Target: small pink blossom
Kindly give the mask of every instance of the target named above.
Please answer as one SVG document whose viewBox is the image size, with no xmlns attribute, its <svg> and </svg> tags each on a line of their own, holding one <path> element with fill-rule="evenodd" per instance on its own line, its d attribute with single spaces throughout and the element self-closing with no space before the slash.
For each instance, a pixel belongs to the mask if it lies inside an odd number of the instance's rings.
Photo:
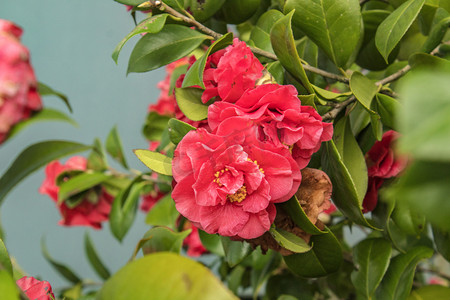
<svg viewBox="0 0 450 300">
<path fill-rule="evenodd" d="M 197 257 L 202 255 L 203 254 L 208 252 L 208 251 L 203 245 L 200 239 L 198 228 L 192 225 L 192 223 L 187 220 L 185 222 L 184 229 L 190 229 L 193 231 L 184 239 L 183 244 L 183 246 L 187 247 L 187 254 L 192 257 Z"/>
<path fill-rule="evenodd" d="M 16 281 L 16 283 L 25 293 L 30 299 L 37 300 L 51 300 L 56 299 L 52 291 L 51 285 L 46 281 L 40 281 L 32 277 L 23 277 Z"/>
</svg>

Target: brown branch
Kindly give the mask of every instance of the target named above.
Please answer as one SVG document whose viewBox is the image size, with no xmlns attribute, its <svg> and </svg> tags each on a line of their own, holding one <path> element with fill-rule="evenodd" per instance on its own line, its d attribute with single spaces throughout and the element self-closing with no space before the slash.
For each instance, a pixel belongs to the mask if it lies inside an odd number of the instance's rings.
<svg viewBox="0 0 450 300">
<path fill-rule="evenodd" d="M 348 105 L 354 102 L 356 99 L 354 95 L 353 95 L 344 101 L 336 104 L 332 109 L 322 116 L 323 120 L 325 122 L 334 120 L 339 113 L 340 112 Z"/>
</svg>

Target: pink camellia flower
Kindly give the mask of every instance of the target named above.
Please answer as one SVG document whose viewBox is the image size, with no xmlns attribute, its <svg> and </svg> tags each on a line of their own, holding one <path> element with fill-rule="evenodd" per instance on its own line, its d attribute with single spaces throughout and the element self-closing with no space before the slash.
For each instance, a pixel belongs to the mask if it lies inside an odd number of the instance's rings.
<svg viewBox="0 0 450 300">
<path fill-rule="evenodd" d="M 197 257 L 203 254 L 208 252 L 208 251 L 203 245 L 200 239 L 199 235 L 198 228 L 192 225 L 192 223 L 187 220 L 186 220 L 184 225 L 184 229 L 190 229 L 193 231 L 184 239 L 183 244 L 183 246 L 187 247 L 187 254 L 192 257 Z"/>
<path fill-rule="evenodd" d="M 292 155 L 301 169 L 307 166 L 313 153 L 319 150 L 322 142 L 331 140 L 333 132 L 332 124 L 322 122 L 322 118 L 312 107 L 306 106 L 302 106 L 300 101 L 297 96 L 297 90 L 292 85 L 265 84 L 260 85 L 253 89 L 249 89 L 234 103 L 230 103 L 222 101 L 216 102 L 209 106 L 208 113 L 208 123 L 212 131 L 215 132 L 221 128 L 226 127 L 241 120 L 250 120 L 259 127 L 258 135 L 259 139 L 263 141 L 267 140 L 273 143 L 277 146 L 293 146 Z"/>
<path fill-rule="evenodd" d="M 364 213 L 372 211 L 376 206 L 378 199 L 378 191 L 385 179 L 397 176 L 406 166 L 408 160 L 404 157 L 400 157 L 396 155 L 393 149 L 393 144 L 398 137 L 398 133 L 392 130 L 391 130 L 384 133 L 381 141 L 377 141 L 367 153 L 366 156 L 366 162 L 368 169 L 368 177 L 369 175 L 368 188 L 363 203 L 363 211 Z"/>
<path fill-rule="evenodd" d="M 102 188 L 98 191 L 97 190 L 95 200 L 91 197 L 84 199 L 76 206 L 71 208 L 63 202 L 61 204 L 57 204 L 59 188 L 56 181 L 59 175 L 66 171 L 80 170 L 85 171 L 87 167 L 87 159 L 79 156 L 74 156 L 68 160 L 65 164 L 55 161 L 48 164 L 45 169 L 46 177 L 38 191 L 43 194 L 47 194 L 55 202 L 62 216 L 62 220 L 58 223 L 61 225 L 68 226 L 90 226 L 96 229 L 101 229 L 101 223 L 108 220 L 109 215 L 114 197 L 109 194 Z"/>
<path fill-rule="evenodd" d="M 46 281 L 40 281 L 32 277 L 23 277 L 16 281 L 16 283 L 25 293 L 30 299 L 37 300 L 54 300 L 55 297 L 52 291 L 51 285 Z"/>
<path fill-rule="evenodd" d="M 20 37 L 22 33 L 22 29 L 9 21 L 0 19 L 0 144 L 6 139 L 12 126 L 21 121 L 30 117 L 33 112 L 42 109 L 42 102 L 37 90 L 37 81 L 29 60 L 29 51 L 20 41 Z"/>
<path fill-rule="evenodd" d="M 270 229 L 276 214 L 275 203 L 287 201 L 297 191 L 301 181 L 301 172 L 287 148 L 260 141 L 256 138 L 257 128 L 249 123 L 245 124 L 241 122 L 217 130 L 216 134 L 212 134 L 203 129 L 189 132 L 178 145 L 175 151 L 172 166 L 174 179 L 176 183 L 172 193 L 177 210 L 197 227 L 211 234 L 219 233 L 220 235 L 246 239 L 257 238 Z"/>
<path fill-rule="evenodd" d="M 140 207 L 140 209 L 144 212 L 149 212 L 158 201 L 163 198 L 166 194 L 167 193 L 163 193 L 156 188 L 151 192 L 142 196 L 142 201 Z"/>
<path fill-rule="evenodd" d="M 209 56 L 204 72 L 203 79 L 206 88 L 202 96 L 202 102 L 205 103 L 217 96 L 223 101 L 234 102 L 238 100 L 245 90 L 255 87 L 255 82 L 262 77 L 263 66 L 251 51 L 249 47 L 243 42 L 235 38 L 233 44 L 221 50 L 216 52 Z"/>
</svg>

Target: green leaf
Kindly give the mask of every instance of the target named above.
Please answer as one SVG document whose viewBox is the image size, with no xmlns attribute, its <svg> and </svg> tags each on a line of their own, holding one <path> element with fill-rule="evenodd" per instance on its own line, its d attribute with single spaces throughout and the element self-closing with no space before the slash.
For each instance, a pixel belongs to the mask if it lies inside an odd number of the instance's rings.
<svg viewBox="0 0 450 300">
<path fill-rule="evenodd" d="M 126 5 L 137 6 L 147 1 L 143 0 L 113 0 L 116 2 L 121 3 Z"/>
<path fill-rule="evenodd" d="M 169 15 L 167 14 L 159 14 L 146 19 L 141 22 L 117 45 L 112 54 L 113 59 L 117 64 L 118 57 L 121 50 L 127 41 L 134 36 L 139 34 L 146 33 L 152 34 L 161 31 L 164 26 L 166 20 Z"/>
<path fill-rule="evenodd" d="M 143 133 L 146 138 L 151 141 L 157 141 L 161 140 L 163 131 L 167 128 L 168 122 L 169 121 L 171 117 L 169 116 L 161 115 L 156 112 L 152 111 L 147 116 L 143 129 Z"/>
<path fill-rule="evenodd" d="M 9 300 L 20 300 L 21 298 L 19 297 L 20 293 L 14 280 L 11 274 L 6 270 L 0 268 L 0 290 L 2 295 L 2 299 Z"/>
<path fill-rule="evenodd" d="M 39 82 L 38 85 L 38 91 L 41 96 L 55 96 L 60 98 L 65 104 L 69 111 L 70 112 L 72 113 L 73 111 L 68 99 L 68 97 L 60 92 L 57 91 L 48 86 L 43 83 Z"/>
<path fill-rule="evenodd" d="M 100 139 L 96 138 L 95 138 L 93 143 L 92 146 L 92 150 L 88 157 L 87 168 L 88 170 L 102 171 L 106 170 L 108 166 L 106 157 L 104 149 Z"/>
<path fill-rule="evenodd" d="M 179 254 L 181 251 L 182 244 L 184 239 L 190 234 L 192 230 L 190 229 L 180 232 L 175 232 L 165 227 L 155 227 L 147 231 L 143 239 L 148 239 L 144 244 L 143 242 L 142 249 L 145 256 L 152 253 L 165 251 L 172 252 Z"/>
<path fill-rule="evenodd" d="M 217 12 L 219 11 L 222 6 L 225 2 L 225 0 L 206 0 L 202 1 L 192 0 L 185 0 L 185 7 L 187 6 L 196 20 L 200 22 L 203 22 L 207 20 Z"/>
<path fill-rule="evenodd" d="M 251 250 L 251 248 L 249 244 L 245 242 L 235 241 L 231 241 L 229 237 L 227 237 L 221 236 L 223 248 L 225 253 L 225 261 L 228 263 L 229 267 L 233 267 L 239 264 L 244 258 L 248 256 Z"/>
<path fill-rule="evenodd" d="M 450 262 L 450 231 L 444 231 L 434 226 L 432 226 L 433 236 L 437 251 L 448 261 Z"/>
<path fill-rule="evenodd" d="M 251 259 L 251 274 L 250 272 L 251 280 L 251 286 L 253 290 L 253 296 L 255 300 L 257 298 L 265 282 L 272 276 L 275 271 L 279 268 L 282 261 L 281 255 L 277 252 L 273 251 L 269 249 L 264 255 L 260 247 L 254 250 L 249 258 Z M 266 292 L 267 294 L 267 287 Z"/>
<path fill-rule="evenodd" d="M 74 284 L 76 284 L 82 281 L 73 271 L 63 264 L 60 263 L 54 260 L 50 255 L 47 249 L 44 238 L 41 241 L 41 250 L 45 259 L 48 261 L 57 272 L 69 281 Z"/>
<path fill-rule="evenodd" d="M 425 227 L 425 217 L 419 212 L 410 209 L 409 205 L 404 201 L 396 201 L 396 204 L 391 216 L 392 219 L 399 228 L 405 233 L 416 237 L 420 235 L 423 231 Z"/>
<path fill-rule="evenodd" d="M 196 130 L 196 128 L 184 122 L 174 118 L 171 118 L 168 123 L 168 126 L 169 134 L 171 142 L 177 145 L 189 131 Z"/>
<path fill-rule="evenodd" d="M 96 186 L 109 179 L 109 176 L 102 173 L 95 172 L 93 173 L 82 173 L 69 179 L 69 180 L 63 182 L 60 186 L 58 194 L 58 204 L 60 204 L 70 197 L 80 193 Z"/>
<path fill-rule="evenodd" d="M 0 241 L 0 270 L 6 270 L 12 277 L 13 275 L 13 269 L 9 255 L 9 254 L 5 245 L 2 240 L 1 238 Z"/>
<path fill-rule="evenodd" d="M 427 39 L 423 45 L 421 49 L 421 52 L 429 53 L 439 45 L 443 39 L 448 30 L 449 24 L 450 26 L 450 16 L 447 17 L 442 19 L 438 22 L 438 23 L 434 25 Z M 445 11 L 446 14 L 449 15 L 449 13 Z"/>
<path fill-rule="evenodd" d="M 356 245 L 353 252 L 353 258 L 357 268 L 357 270 L 352 272 L 351 279 L 358 295 L 365 299 L 372 299 L 376 289 L 380 283 L 389 265 L 392 250 L 389 242 L 382 238 L 372 238 L 364 240 Z"/>
<path fill-rule="evenodd" d="M 270 36 L 273 49 L 283 67 L 287 70 L 299 81 L 300 81 L 305 88 L 310 94 L 315 93 L 304 70 L 296 48 L 291 26 L 291 22 L 294 12 L 292 12 L 287 15 L 279 19 L 273 26 L 270 33 Z"/>
<path fill-rule="evenodd" d="M 272 76 L 277 83 L 282 84 L 284 81 L 284 70 L 280 62 L 278 61 L 270 63 L 268 63 L 265 67 L 265 68 Z"/>
<path fill-rule="evenodd" d="M 183 88 L 194 86 L 200 86 L 201 88 L 205 88 L 203 81 L 203 75 L 206 64 L 208 58 L 211 54 L 232 44 L 233 40 L 233 33 L 229 32 L 213 43 L 203 55 L 197 60 L 194 63 L 189 69 L 186 74 L 182 84 Z"/>
<path fill-rule="evenodd" d="M 356 71 L 352 73 L 350 80 L 350 88 L 353 93 L 360 104 L 367 110 L 372 114 L 374 113 L 371 109 L 371 103 L 378 90 L 378 88 L 373 81 L 368 78 L 359 72 Z"/>
<path fill-rule="evenodd" d="M 125 168 L 128 168 L 128 166 L 125 159 L 122 143 L 116 126 L 114 126 L 109 133 L 105 143 L 106 151 L 117 161 Z"/>
<path fill-rule="evenodd" d="M 106 280 L 110 277 L 110 273 L 109 271 L 105 266 L 100 259 L 99 255 L 98 255 L 93 243 L 88 233 L 88 231 L 86 231 L 84 240 L 85 246 L 85 251 L 89 261 L 91 265 L 95 271 L 102 279 Z"/>
<path fill-rule="evenodd" d="M 448 287 L 443 286 L 439 285 L 428 285 L 412 291 L 412 292 L 407 299 L 408 300 L 429 300 L 446 299 L 450 299 L 450 288 Z"/>
<path fill-rule="evenodd" d="M 388 57 L 391 52 L 400 41 L 414 21 L 418 15 L 425 1 L 426 0 L 409 0 L 404 3 L 388 16 L 378 27 L 375 37 L 375 43 L 377 48 L 385 60 L 388 63 Z"/>
<path fill-rule="evenodd" d="M 411 67 L 415 69 L 419 68 L 428 69 L 445 68 L 449 68 L 450 70 L 450 61 L 446 59 L 440 58 L 429 54 L 423 53 L 415 53 L 409 57 L 408 61 Z"/>
<path fill-rule="evenodd" d="M 283 257 L 290 270 L 295 274 L 302 277 L 316 277 L 325 276 L 338 270 L 342 262 L 342 250 L 338 241 L 332 232 L 327 228 L 328 233 L 320 235 L 312 235 L 310 243 L 313 246 L 310 252 L 295 254 Z"/>
<path fill-rule="evenodd" d="M 0 203 L 13 187 L 30 174 L 53 160 L 72 154 L 90 149 L 90 147 L 82 144 L 66 141 L 52 140 L 54 141 L 46 141 L 37 143 L 30 146 L 21 152 L 0 179 Z"/>
<path fill-rule="evenodd" d="M 238 289 L 241 285 L 244 273 L 245 273 L 246 269 L 246 268 L 240 265 L 239 265 L 234 268 L 233 268 L 229 274 L 228 281 L 227 279 L 228 287 L 234 294 L 237 294 Z"/>
<path fill-rule="evenodd" d="M 311 248 L 303 239 L 292 233 L 282 229 L 277 229 L 273 227 L 269 230 L 269 232 L 272 236 L 278 243 L 282 247 L 295 253 L 303 253 L 311 250 Z"/>
<path fill-rule="evenodd" d="M 274 9 L 271 9 L 266 12 L 260 16 L 255 26 L 251 29 L 250 39 L 254 42 L 255 46 L 261 49 L 269 52 L 274 53 L 271 43 L 270 32 L 273 26 L 276 22 L 276 21 L 285 16 L 279 11 Z"/>
<path fill-rule="evenodd" d="M 111 210 L 109 218 L 111 231 L 116 238 L 120 241 L 122 240 L 130 228 L 135 218 L 141 191 L 145 184 L 145 182 L 140 182 L 140 177 L 138 177 L 132 181 L 128 187 L 120 192 L 114 199 Z"/>
<path fill-rule="evenodd" d="M 137 157 L 149 168 L 154 171 L 160 174 L 172 176 L 172 159 L 160 153 L 147 150 L 143 149 L 137 149 L 133 151 Z"/>
<path fill-rule="evenodd" d="M 400 107 L 398 100 L 386 95 L 378 93 L 376 96 L 376 104 L 375 111 L 379 114 L 381 118 L 381 122 L 386 126 L 393 129 L 397 128 L 396 124 L 396 120 L 397 112 Z"/>
<path fill-rule="evenodd" d="M 312 234 L 321 234 L 325 233 L 325 232 L 316 227 L 309 219 L 300 204 L 295 194 L 292 198 L 285 202 L 276 205 L 282 208 L 291 217 L 295 224 L 299 226 L 303 230 L 307 233 Z"/>
<path fill-rule="evenodd" d="M 202 245 L 210 252 L 216 254 L 220 256 L 225 256 L 225 254 L 224 249 L 222 245 L 221 238 L 218 234 L 209 234 L 207 233 L 202 230 L 198 230 L 199 235 Z"/>
<path fill-rule="evenodd" d="M 296 0 L 286 0 L 284 8 L 285 13 L 295 10 L 293 21 L 294 25 L 298 26 L 311 40 L 315 42 L 338 67 L 345 67 L 349 62 L 353 54 L 359 47 L 359 42 L 361 34 L 361 25 L 362 21 L 359 2 L 355 0 L 341 1 Z"/>
<path fill-rule="evenodd" d="M 164 26 L 162 30 L 154 34 L 147 34 L 141 38 L 135 46 L 130 56 L 127 73 L 134 72 L 146 72 L 168 64 L 181 58 L 189 54 L 201 44 L 204 40 L 213 38 L 181 25 L 173 25 L 169 24 Z"/>
<path fill-rule="evenodd" d="M 215 299 L 226 300 L 235 300 L 239 299 L 223 286 L 223 285 L 208 269 L 199 263 L 184 257 L 171 253 L 155 253 L 143 257 L 128 264 L 120 270 L 107 281 L 99 292 L 97 299 L 102 300 L 120 300 L 124 299 L 143 300 L 158 300 L 162 299 L 181 300 Z"/>
<path fill-rule="evenodd" d="M 208 106 L 202 103 L 201 97 L 203 90 L 196 88 L 175 88 L 175 96 L 179 107 L 181 111 L 185 114 L 188 119 L 195 121 L 200 121 L 206 119 L 208 111 Z"/>
<path fill-rule="evenodd" d="M 417 247 L 404 254 L 400 254 L 393 258 L 392 258 L 388 269 L 375 295 L 375 299 L 386 300 L 399 300 L 406 299 L 410 292 L 412 286 L 416 265 L 423 259 L 430 258 L 433 254 L 433 250 L 426 247 Z"/>
<path fill-rule="evenodd" d="M 311 85 L 318 97 L 319 97 L 325 100 L 334 100 L 339 101 L 339 99 L 340 97 L 342 101 L 345 97 L 346 98 L 352 94 L 352 92 L 338 93 L 323 89 L 317 86 L 313 85 Z"/>
<path fill-rule="evenodd" d="M 172 229 L 176 228 L 175 224 L 177 219 L 179 215 L 178 211 L 176 210 L 175 203 L 172 199 L 170 193 L 157 202 L 148 213 L 146 219 L 146 223 L 150 225 L 157 226 L 166 226 Z"/>
</svg>

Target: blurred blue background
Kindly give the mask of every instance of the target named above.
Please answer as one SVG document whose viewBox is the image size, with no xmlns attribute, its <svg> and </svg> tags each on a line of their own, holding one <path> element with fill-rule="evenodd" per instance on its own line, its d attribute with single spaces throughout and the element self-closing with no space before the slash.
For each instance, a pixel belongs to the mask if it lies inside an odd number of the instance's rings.
<svg viewBox="0 0 450 300">
<path fill-rule="evenodd" d="M 134 156 L 131 149 L 148 147 L 147 143 L 140 133 L 149 103 L 155 102 L 159 94 L 156 84 L 165 77 L 162 69 L 147 73 L 126 75 L 127 59 L 138 37 L 134 38 L 124 47 L 117 66 L 111 58 L 111 53 L 119 41 L 134 28 L 133 20 L 124 6 L 111 0 L 96 1 L 86 0 L 0 0 L 0 18 L 13 21 L 25 30 L 21 40 L 30 50 L 32 63 L 38 80 L 67 95 L 74 110 L 71 117 L 79 123 L 78 129 L 66 123 L 49 122 L 36 124 L 24 130 L 13 139 L 0 146 L 0 173 L 4 172 L 16 156 L 27 146 L 40 141 L 55 139 L 69 140 L 89 144 L 98 136 L 103 142 L 111 128 L 117 125 L 130 166 L 144 171 L 145 167 Z M 43 257 L 40 248 L 40 239 L 45 236 L 48 249 L 54 259 L 66 263 L 81 277 L 99 280 L 90 267 L 84 252 L 83 238 L 86 230 L 88 230 L 103 261 L 113 272 L 123 266 L 131 256 L 135 246 L 147 229 L 144 213 L 140 212 L 135 223 L 121 245 L 114 239 L 106 222 L 100 231 L 82 227 L 64 227 L 57 225 L 60 217 L 53 201 L 48 197 L 37 192 L 44 178 L 44 168 L 20 183 L 6 198 L 0 210 L 1 223 L 6 234 L 5 242 L 10 253 L 28 274 L 49 281 L 53 287 L 62 287 L 68 283 L 55 272 Z M 44 105 L 70 114 L 62 101 L 55 97 L 44 97 Z"/>
</svg>

